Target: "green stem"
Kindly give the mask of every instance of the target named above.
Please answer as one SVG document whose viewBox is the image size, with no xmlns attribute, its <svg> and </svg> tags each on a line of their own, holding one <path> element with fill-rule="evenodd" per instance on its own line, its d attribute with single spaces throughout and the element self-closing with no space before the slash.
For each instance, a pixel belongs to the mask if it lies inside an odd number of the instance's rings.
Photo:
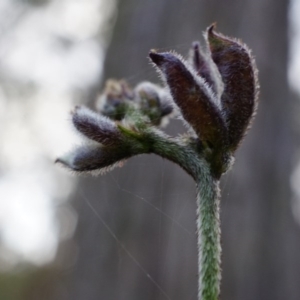
<svg viewBox="0 0 300 300">
<path fill-rule="evenodd" d="M 220 226 L 219 209 L 219 181 L 213 178 L 210 174 L 209 169 L 204 170 L 203 169 L 197 183 L 197 222 L 198 244 L 198 257 L 199 279 L 199 285 L 198 298 L 202 300 L 217 300 L 219 295 L 220 289 L 221 269 L 220 265 L 221 261 Z"/>
<path fill-rule="evenodd" d="M 158 154 L 175 162 L 183 168 L 195 179 L 197 186 L 197 223 L 198 245 L 199 288 L 198 299 L 205 300 L 217 300 L 220 292 L 221 266 L 220 268 L 221 260 L 220 227 L 219 208 L 220 203 L 219 180 L 214 177 L 209 163 L 202 157 L 200 153 L 195 152 L 195 148 L 188 144 L 180 145 L 179 142 L 171 139 L 159 138 L 157 135 L 152 149 L 154 153 Z"/>
<path fill-rule="evenodd" d="M 142 153 L 154 153 L 170 160 L 178 164 L 185 170 L 195 179 L 197 187 L 197 223 L 198 245 L 199 290 L 198 297 L 199 300 L 217 300 L 220 292 L 220 281 L 221 277 L 220 262 L 221 251 L 220 238 L 219 200 L 219 180 L 213 176 L 211 166 L 202 155 L 201 152 L 191 140 L 187 140 L 172 138 L 164 134 L 157 132 L 153 130 L 145 132 L 140 140 L 142 146 L 136 150 Z"/>
</svg>

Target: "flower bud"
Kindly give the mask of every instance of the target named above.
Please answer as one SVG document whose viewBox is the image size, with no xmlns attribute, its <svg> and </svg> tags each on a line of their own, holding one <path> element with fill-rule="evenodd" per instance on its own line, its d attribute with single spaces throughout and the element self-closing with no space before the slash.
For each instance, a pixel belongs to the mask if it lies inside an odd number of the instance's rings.
<svg viewBox="0 0 300 300">
<path fill-rule="evenodd" d="M 167 92 L 164 88 L 150 82 L 145 81 L 137 85 L 134 91 L 136 96 L 135 99 L 141 112 L 149 117 L 151 121 L 154 125 L 160 125 L 162 118 L 172 113 L 173 109 L 173 105 Z"/>
<path fill-rule="evenodd" d="M 132 156 L 127 148 L 107 147 L 103 147 L 99 145 L 95 144 L 89 144 L 82 146 L 78 147 L 71 152 L 66 155 L 62 157 L 57 159 L 56 162 L 64 166 L 73 171 L 81 173 L 94 171 L 103 172 L 110 170 L 116 166 L 122 166 L 124 160 Z"/>
<path fill-rule="evenodd" d="M 220 93 L 220 79 L 218 74 L 215 73 L 219 72 L 214 68 L 213 63 L 209 58 L 205 56 L 203 52 L 201 51 L 199 42 L 194 42 L 192 46 L 191 57 L 192 65 L 198 75 L 205 79 L 205 81 L 209 86 L 211 88 L 215 95 L 219 95 Z"/>
<path fill-rule="evenodd" d="M 72 120 L 74 125 L 76 129 L 88 138 L 92 140 L 102 144 L 106 146 L 119 145 L 122 141 L 122 137 L 115 123 L 111 120 L 104 116 L 98 114 L 92 111 L 85 107 L 76 107 L 73 113 Z"/>
<path fill-rule="evenodd" d="M 210 48 L 212 58 L 219 70 L 224 84 L 224 90 L 221 98 L 222 108 L 228 128 L 230 149 L 236 150 L 247 129 L 254 114 L 255 113 L 258 93 L 258 89 L 257 72 L 254 60 L 247 46 L 241 43 L 240 41 L 226 37 L 214 31 L 214 25 L 213 25 L 207 29 L 207 38 Z"/>
<path fill-rule="evenodd" d="M 150 52 L 149 56 L 159 69 L 164 77 L 167 83 L 174 101 L 180 109 L 183 117 L 186 121 L 192 127 L 203 143 L 215 148 L 222 147 L 225 143 L 226 135 L 227 135 L 225 123 L 222 117 L 221 112 L 217 104 L 217 100 L 210 89 L 202 78 L 200 77 L 192 70 L 188 66 L 178 55 L 168 52 L 162 53 Z"/>
<path fill-rule="evenodd" d="M 98 98 L 96 104 L 96 109 L 102 114 L 114 120 L 122 120 L 125 115 L 130 102 L 133 98 L 133 94 L 131 90 L 127 84 L 123 79 L 119 81 L 110 79 L 105 83 L 105 87 L 103 92 Z"/>
</svg>

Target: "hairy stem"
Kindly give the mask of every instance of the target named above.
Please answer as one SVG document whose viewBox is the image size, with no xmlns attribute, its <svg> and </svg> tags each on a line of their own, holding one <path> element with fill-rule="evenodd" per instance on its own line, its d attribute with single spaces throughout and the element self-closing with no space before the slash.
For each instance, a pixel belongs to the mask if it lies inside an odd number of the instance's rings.
<svg viewBox="0 0 300 300">
<path fill-rule="evenodd" d="M 199 279 L 199 283 L 198 298 L 202 300 L 217 300 L 219 295 L 220 289 L 221 269 L 220 265 L 221 259 L 220 229 L 219 206 L 219 181 L 215 179 L 211 176 L 208 168 L 205 170 L 202 169 L 201 175 L 198 179 L 197 186 L 197 222 L 198 244 L 198 257 Z"/>
<path fill-rule="evenodd" d="M 220 204 L 219 181 L 212 173 L 211 165 L 203 156 L 200 148 L 191 140 L 186 140 L 178 138 L 172 138 L 164 134 L 157 132 L 153 129 L 145 132 L 140 138 L 140 145 L 137 149 L 137 153 L 154 153 L 176 163 L 189 173 L 195 179 L 197 188 L 197 223 L 198 245 L 199 292 L 198 293 L 198 300 L 217 300 L 219 295 L 220 289 L 221 270 L 220 266 L 221 258 L 219 206 Z"/>
<path fill-rule="evenodd" d="M 151 150 L 155 153 L 172 161 L 175 162 L 183 168 L 195 179 L 197 187 L 197 223 L 198 245 L 199 288 L 198 299 L 205 300 L 217 300 L 220 292 L 221 269 L 220 265 L 221 261 L 220 226 L 219 208 L 220 202 L 219 180 L 214 177 L 209 163 L 202 157 L 200 152 L 196 152 L 194 147 L 190 144 L 180 145 L 179 141 L 163 136 L 156 135 Z"/>
<path fill-rule="evenodd" d="M 145 131 L 143 137 L 143 149 L 140 153 L 153 153 L 169 160 L 177 164 L 196 180 L 199 176 L 197 174 L 201 173 L 201 169 L 204 164 L 206 167 L 206 162 L 196 145 L 195 141 L 191 140 L 187 140 L 180 138 L 173 138 L 161 132 L 157 131 L 152 128 L 152 129 Z M 145 150 L 145 145 L 149 144 L 146 151 Z"/>
</svg>

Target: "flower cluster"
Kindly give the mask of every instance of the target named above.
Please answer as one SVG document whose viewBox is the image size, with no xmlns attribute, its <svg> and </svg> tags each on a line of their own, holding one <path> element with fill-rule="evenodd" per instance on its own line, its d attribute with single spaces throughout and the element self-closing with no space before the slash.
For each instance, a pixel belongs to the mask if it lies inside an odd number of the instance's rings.
<svg viewBox="0 0 300 300">
<path fill-rule="evenodd" d="M 191 175 L 195 177 L 193 165 L 185 162 L 183 156 L 191 157 L 191 153 L 206 160 L 210 166 L 211 172 L 217 179 L 228 169 L 234 153 L 247 130 L 255 112 L 258 92 L 257 72 L 254 61 L 247 46 L 235 39 L 229 38 L 215 32 L 213 25 L 207 29 L 205 36 L 208 47 L 206 52 L 201 49 L 199 43 L 194 43 L 189 60 L 185 61 L 182 57 L 174 52 L 162 52 L 150 51 L 149 57 L 163 78 L 166 87 L 161 87 L 149 82 L 142 82 L 131 90 L 125 81 L 108 80 L 103 93 L 96 103 L 97 113 L 84 107 L 76 107 L 72 114 L 72 122 L 78 131 L 88 138 L 86 143 L 56 161 L 75 171 L 82 172 L 97 170 L 101 171 L 121 164 L 125 160 L 132 156 L 144 153 L 154 153 L 178 163 L 182 167 Z M 166 135 L 158 128 L 173 111 L 177 111 L 190 129 L 186 135 L 173 138 Z"/>
<path fill-rule="evenodd" d="M 130 89 L 128 85 L 124 80 L 118 81 L 110 79 L 106 82 L 104 92 L 99 98 L 96 103 L 96 109 L 103 115 L 117 121 L 121 121 L 127 117 L 129 111 L 133 109 L 137 110 L 146 117 L 147 117 L 152 124 L 156 126 L 162 125 L 168 118 L 164 118 L 171 115 L 173 108 L 170 96 L 166 89 L 152 83 L 144 81 L 139 84 L 132 90 Z"/>
</svg>

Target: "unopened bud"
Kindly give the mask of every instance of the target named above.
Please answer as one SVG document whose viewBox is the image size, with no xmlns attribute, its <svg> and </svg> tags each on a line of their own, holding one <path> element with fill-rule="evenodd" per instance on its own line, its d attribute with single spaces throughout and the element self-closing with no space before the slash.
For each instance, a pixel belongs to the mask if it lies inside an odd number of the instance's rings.
<svg viewBox="0 0 300 300">
<path fill-rule="evenodd" d="M 192 46 L 191 57 L 193 67 L 198 75 L 202 77 L 216 95 L 219 95 L 220 91 L 220 80 L 218 74 L 216 74 L 216 71 L 213 65 L 213 62 L 204 54 L 200 48 L 200 46 L 199 42 L 194 42 Z"/>
<path fill-rule="evenodd" d="M 124 80 L 119 81 L 110 79 L 105 83 L 105 87 L 103 92 L 98 98 L 96 105 L 96 109 L 102 114 L 114 120 L 122 120 L 125 115 L 130 101 L 133 100 L 133 93 L 132 91 Z"/>
<path fill-rule="evenodd" d="M 93 171 L 104 172 L 111 169 L 116 166 L 122 166 L 124 161 L 131 156 L 132 156 L 129 150 L 125 148 L 121 148 L 113 147 L 114 148 L 107 147 L 103 147 L 99 145 L 93 144 L 86 144 L 88 145 L 81 146 L 75 149 L 71 152 L 57 159 L 56 162 L 66 167 L 67 168 L 80 173 L 93 172 Z"/>
<path fill-rule="evenodd" d="M 258 89 L 257 72 L 254 60 L 247 46 L 241 43 L 240 41 L 226 37 L 214 31 L 214 25 L 213 25 L 207 29 L 207 38 L 210 48 L 212 58 L 219 70 L 224 84 L 224 90 L 221 99 L 222 107 L 228 128 L 229 136 L 229 144 L 231 149 L 235 150 L 243 137 L 255 112 L 256 108 Z"/>
<path fill-rule="evenodd" d="M 157 85 L 150 82 L 145 81 L 137 85 L 134 91 L 135 91 L 136 97 L 135 101 L 137 101 L 139 108 L 141 112 L 149 117 L 151 121 L 154 125 L 160 125 L 162 118 L 170 114 L 173 110 L 173 106 L 171 101 L 169 95 L 165 89 Z"/>
<path fill-rule="evenodd" d="M 84 135 L 90 139 L 102 144 L 106 146 L 119 145 L 122 141 L 122 137 L 115 123 L 111 120 L 104 116 L 98 114 L 85 107 L 76 107 L 73 113 L 72 118 L 73 123 L 76 129 Z"/>
<path fill-rule="evenodd" d="M 173 99 L 179 108 L 183 117 L 192 127 L 200 138 L 201 141 L 212 147 L 218 148 L 225 144 L 225 140 L 227 135 L 225 123 L 222 117 L 221 112 L 216 105 L 217 101 L 203 79 L 198 76 L 188 66 L 178 55 L 168 52 L 162 53 L 150 52 L 149 56 L 163 74 L 170 90 Z"/>
</svg>

